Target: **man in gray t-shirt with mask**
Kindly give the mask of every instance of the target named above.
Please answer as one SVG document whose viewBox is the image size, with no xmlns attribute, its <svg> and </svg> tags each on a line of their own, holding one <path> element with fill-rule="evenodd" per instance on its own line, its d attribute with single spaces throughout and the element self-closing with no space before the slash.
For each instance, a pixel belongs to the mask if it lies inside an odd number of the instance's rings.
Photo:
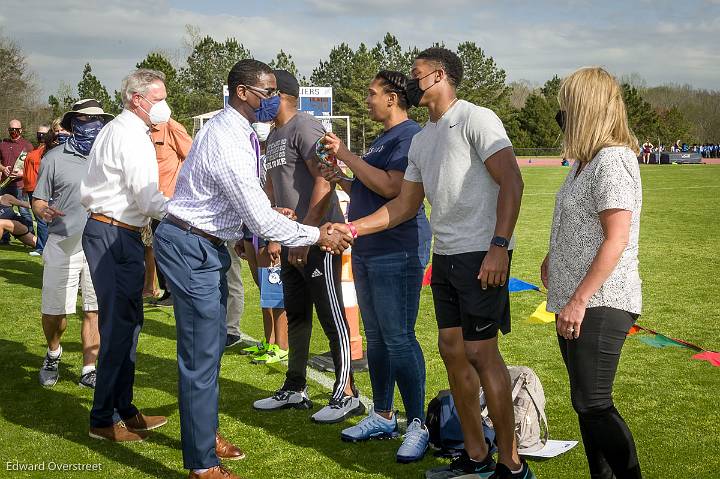
<svg viewBox="0 0 720 479">
<path fill-rule="evenodd" d="M 42 323 L 48 346 L 47 353 L 39 374 L 40 383 L 47 387 L 54 386 L 59 377 L 58 366 L 62 353 L 60 339 L 66 325 L 66 315 L 75 313 L 78 288 L 82 289 L 83 307 L 83 320 L 81 328 L 81 336 L 83 348 L 83 366 L 79 386 L 94 388 L 96 381 L 95 365 L 99 346 L 98 317 L 98 305 L 88 265 L 82 246 L 81 239 L 88 215 L 80 200 L 80 185 L 88 170 L 88 155 L 99 132 L 113 116 L 104 112 L 95 99 L 79 100 L 62 118 L 61 126 L 74 134 L 64 145 L 59 145 L 48 151 L 42 159 L 37 184 L 33 194 L 32 206 L 36 216 L 46 221 L 49 228 L 49 236 L 43 251 L 43 278 L 41 307 Z"/>
<path fill-rule="evenodd" d="M 352 379 L 349 333 L 341 291 L 341 257 L 326 253 L 316 246 L 295 248 L 283 248 L 281 256 L 282 264 L 281 275 L 288 326 L 289 359 L 285 383 L 273 396 L 254 402 L 254 408 L 261 410 L 275 410 L 287 408 L 306 409 L 313 407 L 306 393 L 306 372 L 312 328 L 314 306 L 320 323 L 329 341 L 335 369 L 336 378 L 330 403 L 312 416 L 313 421 L 320 423 L 335 423 L 365 412 Z M 271 191 L 270 199 L 274 206 L 294 209 L 300 223 L 313 226 L 344 221 L 338 199 L 329 183 L 321 175 L 315 150 L 316 143 L 325 133 L 322 124 L 310 115 L 297 110 L 299 87 L 297 80 L 286 70 L 274 70 L 281 101 L 273 129 L 268 137 L 266 153 L 267 183 L 266 190 Z"/>
</svg>

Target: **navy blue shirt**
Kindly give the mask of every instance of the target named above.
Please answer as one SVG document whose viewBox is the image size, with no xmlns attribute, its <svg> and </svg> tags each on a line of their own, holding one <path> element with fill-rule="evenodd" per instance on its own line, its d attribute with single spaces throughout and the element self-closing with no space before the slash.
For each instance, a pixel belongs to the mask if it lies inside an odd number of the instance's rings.
<svg viewBox="0 0 720 479">
<path fill-rule="evenodd" d="M 406 251 L 417 255 L 419 245 L 431 239 L 431 229 L 422 205 L 415 217 L 391 229 L 370 235 L 357 238 L 352 247 L 353 254 L 368 255 L 376 255 Z M 421 130 L 420 126 L 412 120 L 406 120 L 381 134 L 372 144 L 362 159 L 372 166 L 387 171 L 396 171 L 405 172 L 408 164 L 408 153 L 413 136 Z M 370 215 L 390 200 L 374 192 L 356 178 L 352 184 L 348 215 L 350 221 Z"/>
</svg>

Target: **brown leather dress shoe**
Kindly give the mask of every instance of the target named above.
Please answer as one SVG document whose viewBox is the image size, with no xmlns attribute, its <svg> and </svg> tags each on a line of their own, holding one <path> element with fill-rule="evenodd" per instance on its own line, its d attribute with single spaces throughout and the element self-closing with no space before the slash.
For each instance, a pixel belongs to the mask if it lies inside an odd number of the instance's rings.
<svg viewBox="0 0 720 479">
<path fill-rule="evenodd" d="M 123 420 L 128 430 L 136 432 L 141 431 L 148 431 L 162 426 L 166 424 L 167 420 L 165 416 L 146 416 L 139 412 L 137 415 L 131 418 Z"/>
<path fill-rule="evenodd" d="M 89 431 L 89 435 L 91 438 L 103 440 L 108 440 L 116 442 L 126 442 L 141 441 L 146 438 L 148 434 L 144 432 L 137 432 L 129 431 L 121 421 L 109 427 L 95 428 L 91 427 Z"/>
<path fill-rule="evenodd" d="M 216 444 L 215 448 L 217 457 L 222 460 L 237 460 L 244 459 L 246 456 L 244 452 L 240 449 L 231 443 L 226 439 L 218 433 L 216 433 Z"/>
<path fill-rule="evenodd" d="M 209 468 L 209 469 L 202 474 L 198 474 L 191 470 L 187 479 L 242 479 L 241 477 L 236 475 L 221 465 Z"/>
</svg>

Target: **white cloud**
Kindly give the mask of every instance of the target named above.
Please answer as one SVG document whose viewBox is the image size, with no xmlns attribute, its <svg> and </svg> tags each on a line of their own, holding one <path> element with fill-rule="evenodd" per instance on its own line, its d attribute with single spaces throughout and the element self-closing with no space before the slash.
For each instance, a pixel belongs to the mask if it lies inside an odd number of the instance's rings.
<svg viewBox="0 0 720 479">
<path fill-rule="evenodd" d="M 717 47 L 717 34 L 720 30 L 720 0 L 689 0 L 683 4 L 683 17 L 678 18 L 674 1 L 628 2 L 609 0 L 601 4 L 584 0 L 556 0 L 529 3 L 516 0 L 504 2 L 461 0 L 369 0 L 362 2 L 347 0 L 307 0 L 281 5 L 267 2 L 262 10 L 244 9 L 246 16 L 239 16 L 235 1 L 223 9 L 222 5 L 197 3 L 194 11 L 174 6 L 167 0 L 152 3 L 136 0 L 55 0 L 52 17 L 38 12 L 47 12 L 46 1 L 28 0 L 4 2 L 8 6 L 0 16 L 0 28 L 19 43 L 41 82 L 44 97 L 55 91 L 61 82 L 77 85 L 85 62 L 90 62 L 96 75 L 111 91 L 118 88 L 121 78 L 151 51 L 164 50 L 181 59 L 188 54 L 182 50 L 186 24 L 198 25 L 202 34 L 209 34 L 219 40 L 234 36 L 260 60 L 271 60 L 280 49 L 292 54 L 301 72 L 308 76 L 334 45 L 345 42 L 355 47 L 361 42 L 371 45 L 381 40 L 386 31 L 395 34 L 403 45 L 423 48 L 438 40 L 453 48 L 461 41 L 474 41 L 506 71 L 510 80 L 526 79 L 540 84 L 555 74 L 567 74 L 580 66 L 602 64 L 618 74 L 637 72 L 652 85 L 670 81 L 717 89 L 720 83 L 720 56 Z"/>
</svg>

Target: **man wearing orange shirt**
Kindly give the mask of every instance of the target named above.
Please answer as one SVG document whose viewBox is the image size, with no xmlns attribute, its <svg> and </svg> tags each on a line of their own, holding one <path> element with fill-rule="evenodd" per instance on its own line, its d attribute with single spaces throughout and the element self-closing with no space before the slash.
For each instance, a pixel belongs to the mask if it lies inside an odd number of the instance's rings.
<svg viewBox="0 0 720 479">
<path fill-rule="evenodd" d="M 182 163 L 190 151 L 192 140 L 183 125 L 171 118 L 168 122 L 150 126 L 151 137 L 155 147 L 158 163 L 159 189 L 163 196 L 169 198 L 173 196 L 177 179 Z M 163 306 L 172 306 L 172 302 L 165 278 L 156 263 L 156 272 L 160 289 L 164 290 L 163 296 L 158 299 L 157 304 Z M 153 233 L 160 222 L 153 218 L 151 225 Z M 150 255 L 154 258 L 150 249 Z"/>
<path fill-rule="evenodd" d="M 46 140 L 45 136 L 49 133 L 49 126 L 42 125 L 37 128 L 37 134 L 38 147 L 32 151 L 28 153 L 24 164 L 23 185 L 23 189 L 28 197 L 28 202 L 32 205 L 33 195 L 39 174 L 40 162 L 46 150 Z M 28 254 L 32 256 L 41 256 L 46 241 L 48 237 L 48 227 L 41 217 L 36 216 L 37 230 L 37 236 L 36 249 Z"/>
</svg>

